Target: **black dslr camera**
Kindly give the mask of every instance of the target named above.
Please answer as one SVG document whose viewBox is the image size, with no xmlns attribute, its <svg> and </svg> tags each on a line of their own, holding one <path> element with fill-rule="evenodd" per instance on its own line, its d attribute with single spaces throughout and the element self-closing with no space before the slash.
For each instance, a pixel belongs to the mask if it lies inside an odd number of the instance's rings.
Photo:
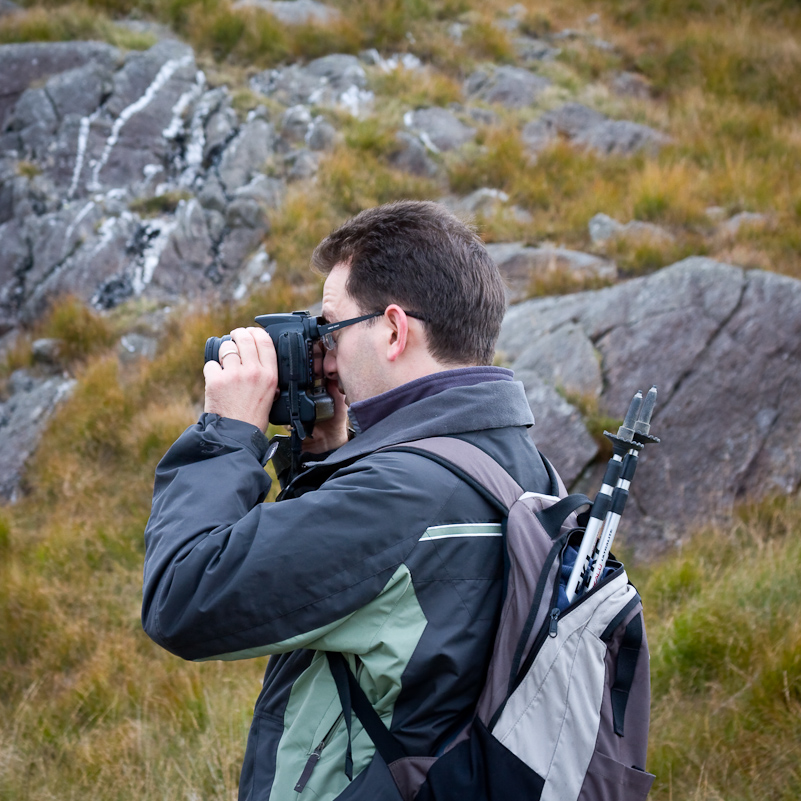
<svg viewBox="0 0 801 801">
<path fill-rule="evenodd" d="M 312 433 L 315 421 L 329 420 L 334 415 L 334 402 L 323 386 L 322 375 L 316 375 L 314 367 L 314 346 L 322 336 L 319 327 L 323 324 L 320 318 L 312 317 L 308 311 L 296 311 L 292 313 L 259 315 L 254 321 L 264 328 L 272 339 L 276 349 L 278 368 L 278 388 L 280 392 L 270 411 L 269 420 L 274 425 L 290 425 L 300 440 Z M 220 345 L 231 337 L 226 335 L 222 337 L 209 337 L 205 347 L 205 361 L 218 360 Z"/>
</svg>

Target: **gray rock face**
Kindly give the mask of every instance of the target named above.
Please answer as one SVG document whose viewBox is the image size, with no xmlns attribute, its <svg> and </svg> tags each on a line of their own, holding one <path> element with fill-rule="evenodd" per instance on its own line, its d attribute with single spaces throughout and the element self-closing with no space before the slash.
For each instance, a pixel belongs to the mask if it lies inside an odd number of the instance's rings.
<svg viewBox="0 0 801 801">
<path fill-rule="evenodd" d="M 624 120 L 608 120 L 578 134 L 573 140 L 576 145 L 595 151 L 602 155 L 608 155 L 615 154 L 626 155 L 645 150 L 654 153 L 670 141 L 665 135 L 648 126 Z"/>
<path fill-rule="evenodd" d="M 533 281 L 537 278 L 547 278 L 559 273 L 566 273 L 579 282 L 591 279 L 613 280 L 616 276 L 616 266 L 610 261 L 593 255 L 558 247 L 526 247 L 520 244 L 511 243 L 489 244 L 486 248 L 498 265 L 508 288 L 510 302 L 516 302 L 526 297 L 530 292 Z"/>
<path fill-rule="evenodd" d="M 305 141 L 309 148 L 314 151 L 326 151 L 330 150 L 334 147 L 337 135 L 335 127 L 320 115 L 313 120 L 306 133 L 305 137 Z"/>
<path fill-rule="evenodd" d="M 589 235 L 594 244 L 603 244 L 611 240 L 624 239 L 637 243 L 651 243 L 657 245 L 669 245 L 675 241 L 675 237 L 667 230 L 654 224 L 635 220 L 624 225 L 605 214 L 595 214 L 588 224 Z"/>
<path fill-rule="evenodd" d="M 250 84 L 253 90 L 275 99 L 287 106 L 306 105 L 329 106 L 344 106 L 356 114 L 360 106 L 372 100 L 372 94 L 366 91 L 367 76 L 363 66 L 357 57 L 343 54 L 334 54 L 314 60 L 304 67 L 295 64 L 281 70 L 265 70 L 252 78 Z"/>
<path fill-rule="evenodd" d="M 543 115 L 538 119 L 528 123 L 523 129 L 521 135 L 524 142 L 531 151 L 538 152 L 560 136 L 581 147 L 595 151 L 602 155 L 619 154 L 627 155 L 641 150 L 656 151 L 670 140 L 667 136 L 647 126 L 624 120 L 610 120 L 604 115 L 579 103 L 570 102 Z"/>
<path fill-rule="evenodd" d="M 25 463 L 37 446 L 47 421 L 58 403 L 68 396 L 75 384 L 74 380 L 57 377 L 38 377 L 24 370 L 18 370 L 10 377 L 10 395 L 4 402 L 0 402 L 0 498 L 9 501 L 15 501 L 20 490 Z"/>
<path fill-rule="evenodd" d="M 635 73 L 627 72 L 621 72 L 613 80 L 611 86 L 612 91 L 619 96 L 628 97 L 633 97 L 639 99 L 648 99 L 651 95 L 651 88 L 649 82 L 642 76 Z"/>
<path fill-rule="evenodd" d="M 311 23 L 325 24 L 333 22 L 342 17 L 338 9 L 325 5 L 314 0 L 238 0 L 233 5 L 234 9 L 245 8 L 259 8 L 270 13 L 283 23 L 287 25 L 301 25 Z"/>
<path fill-rule="evenodd" d="M 503 208 L 509 200 L 509 195 L 499 190 L 491 188 L 480 188 L 464 197 L 447 197 L 438 201 L 461 217 L 470 216 L 478 214 L 491 214 Z M 489 245 L 489 249 L 509 246 L 497 245 Z M 516 245 L 512 245 L 513 250 Z"/>
<path fill-rule="evenodd" d="M 0 168 L 0 336 L 24 320 L 34 320 L 50 297 L 69 292 L 106 309 L 140 293 L 167 302 L 221 292 L 228 297 L 240 283 L 235 276 L 269 230 L 268 214 L 282 204 L 287 180 L 311 176 L 317 168 L 317 151 L 332 147 L 337 132 L 322 116 L 313 119 L 305 105 L 286 112 L 279 140 L 263 106 L 250 112 L 245 123 L 240 122 L 226 87 L 208 89 L 189 46 L 166 38 L 145 52 L 131 52 L 124 58 L 116 49 L 93 43 L 0 46 L 1 93 Z M 364 70 L 353 56 L 333 56 L 311 63 L 303 72 L 323 92 L 340 93 L 365 82 Z M 278 143 L 285 174 L 282 180 L 264 175 L 268 160 L 276 159 Z"/>
<path fill-rule="evenodd" d="M 22 10 L 18 5 L 10 0 L 0 0 L 0 17 L 1 17 L 21 12 Z"/>
<path fill-rule="evenodd" d="M 407 127 L 418 134 L 424 145 L 434 152 L 449 151 L 460 147 L 473 139 L 476 133 L 475 129 L 464 124 L 449 110 L 439 107 L 432 107 L 409 112 L 405 115 L 404 120 Z"/>
<path fill-rule="evenodd" d="M 502 66 L 492 70 L 484 69 L 474 72 L 467 80 L 464 87 L 465 93 L 468 97 L 490 103 L 497 103 L 510 108 L 518 108 L 534 104 L 545 89 L 551 85 L 551 81 L 547 78 L 535 74 L 526 69 L 507 66 Z"/>
<path fill-rule="evenodd" d="M 401 130 L 396 136 L 397 149 L 390 157 L 389 161 L 392 166 L 409 174 L 427 177 L 434 177 L 437 173 L 437 166 L 428 155 L 428 151 L 419 138 Z"/>
<path fill-rule="evenodd" d="M 777 491 L 796 492 L 801 484 L 801 464 L 794 453 L 801 434 L 801 282 L 783 276 L 738 268 L 696 256 L 649 276 L 596 292 L 528 301 L 508 310 L 498 347 L 525 376 L 533 373 L 551 386 L 565 386 L 589 366 L 588 351 L 593 350 L 601 374 L 584 389 L 600 388 L 600 408 L 621 419 L 635 390 L 657 384 L 659 392 L 652 430 L 663 442 L 644 451 L 624 520 L 628 540 L 643 554 L 652 554 L 681 539 L 683 531 L 700 521 L 730 515 L 735 502 Z M 561 466 L 561 459 L 574 464 L 573 448 L 583 448 L 566 436 L 548 456 L 571 479 L 577 470 Z M 533 409 L 540 425 L 552 412 L 547 406 Z M 564 349 L 555 351 L 555 340 L 564 338 Z"/>
<path fill-rule="evenodd" d="M 514 38 L 513 43 L 515 51 L 519 58 L 528 63 L 553 60 L 561 53 L 561 49 L 554 47 L 544 40 L 526 36 Z"/>
<path fill-rule="evenodd" d="M 3 78 L 0 88 L 0 130 L 5 128 L 8 113 L 16 104 L 18 98 L 29 86 L 54 74 L 59 73 L 94 62 L 112 70 L 122 55 L 117 49 L 105 44 L 96 42 L 60 42 L 58 43 L 30 43 L 6 45 L 0 48 L 0 74 Z"/>
<path fill-rule="evenodd" d="M 563 480 L 570 483 L 578 476 L 586 464 L 592 460 L 598 452 L 598 446 L 588 432 L 577 409 L 570 404 L 555 390 L 553 384 L 544 381 L 537 372 L 515 368 L 516 378 L 522 381 L 526 390 L 526 396 L 535 416 L 535 425 L 530 431 L 538 447 L 555 465 Z M 560 458 L 555 463 L 551 454 L 558 454 Z M 565 442 L 570 442 L 570 448 L 565 448 Z"/>
<path fill-rule="evenodd" d="M 765 226 L 770 221 L 767 215 L 751 212 L 740 212 L 722 223 L 719 230 L 721 234 L 728 237 L 735 237 L 743 227 L 755 227 L 760 228 Z"/>
<path fill-rule="evenodd" d="M 229 194 L 248 183 L 261 169 L 273 151 L 274 133 L 271 124 L 262 119 L 256 118 L 245 125 L 238 135 L 233 139 L 223 153 L 218 169 L 219 178 L 225 191 Z"/>
<path fill-rule="evenodd" d="M 302 105 L 298 105 L 287 109 L 282 118 L 281 123 L 281 135 L 283 138 L 293 142 L 305 141 L 306 136 L 312 123 L 312 117 L 309 109 Z"/>
</svg>

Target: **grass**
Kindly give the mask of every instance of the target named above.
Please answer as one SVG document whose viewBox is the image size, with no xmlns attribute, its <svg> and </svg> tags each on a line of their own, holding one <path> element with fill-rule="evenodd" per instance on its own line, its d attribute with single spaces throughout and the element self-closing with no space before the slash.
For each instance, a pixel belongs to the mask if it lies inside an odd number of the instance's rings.
<svg viewBox="0 0 801 801">
<path fill-rule="evenodd" d="M 124 49 L 144 50 L 155 44 L 155 38 L 148 34 L 137 33 L 114 25 L 106 15 L 97 11 L 86 3 L 74 2 L 51 8 L 34 7 L 17 14 L 10 14 L 0 18 L 0 44 L 32 42 L 50 42 L 72 40 L 100 40 Z"/>
<path fill-rule="evenodd" d="M 801 733 L 801 627 L 797 613 L 801 605 L 801 546 L 796 535 L 801 519 L 801 503 L 780 497 L 743 507 L 739 520 L 729 528 L 700 531 L 678 554 L 651 568 L 637 585 L 646 600 L 646 614 L 652 657 L 653 704 L 649 768 L 660 776 L 653 793 L 654 799 L 683 798 L 742 800 L 798 798 L 801 787 L 801 775 L 798 770 L 797 747 Z"/>
<path fill-rule="evenodd" d="M 183 190 L 171 191 L 163 194 L 150 197 L 137 198 L 129 204 L 130 210 L 144 217 L 151 217 L 175 212 L 179 204 L 183 200 L 189 200 L 194 196 L 190 193 Z"/>
</svg>

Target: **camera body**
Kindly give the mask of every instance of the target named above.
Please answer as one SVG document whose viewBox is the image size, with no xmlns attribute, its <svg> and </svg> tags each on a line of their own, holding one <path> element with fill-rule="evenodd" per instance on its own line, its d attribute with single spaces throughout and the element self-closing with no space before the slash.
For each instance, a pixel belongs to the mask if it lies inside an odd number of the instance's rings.
<svg viewBox="0 0 801 801">
<path fill-rule="evenodd" d="M 277 354 L 279 394 L 271 407 L 269 421 L 274 424 L 292 426 L 301 439 L 311 434 L 315 422 L 330 419 L 334 413 L 334 401 L 325 390 L 321 374 L 315 372 L 315 345 L 321 337 L 318 327 L 320 323 L 319 318 L 311 316 L 308 311 L 296 311 L 291 313 L 266 314 L 257 316 L 254 321 L 264 328 L 273 340 Z M 219 348 L 223 341 L 230 340 L 230 336 L 210 337 L 205 345 L 205 361 L 219 360 Z"/>
</svg>

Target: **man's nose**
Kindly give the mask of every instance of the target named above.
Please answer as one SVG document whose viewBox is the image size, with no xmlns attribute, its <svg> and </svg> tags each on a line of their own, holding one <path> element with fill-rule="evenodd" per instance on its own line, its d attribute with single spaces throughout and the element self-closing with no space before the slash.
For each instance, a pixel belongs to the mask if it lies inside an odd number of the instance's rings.
<svg viewBox="0 0 801 801">
<path fill-rule="evenodd" d="M 326 378 L 335 378 L 337 374 L 336 371 L 336 358 L 333 351 L 325 351 L 323 362 L 323 373 Z"/>
</svg>

